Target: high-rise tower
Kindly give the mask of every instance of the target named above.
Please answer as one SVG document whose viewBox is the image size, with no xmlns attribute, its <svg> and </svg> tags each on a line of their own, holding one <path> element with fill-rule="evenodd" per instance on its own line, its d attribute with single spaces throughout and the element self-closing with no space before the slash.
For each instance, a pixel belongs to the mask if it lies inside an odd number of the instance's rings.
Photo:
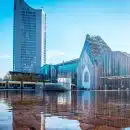
<svg viewBox="0 0 130 130">
<path fill-rule="evenodd" d="M 40 73 L 40 69 L 41 65 L 42 64 L 46 62 L 46 15 L 43 11 L 43 9 L 35 9 L 31 7 L 23 0 L 14 0 L 14 21 L 13 40 L 13 71 L 21 72 Z"/>
</svg>

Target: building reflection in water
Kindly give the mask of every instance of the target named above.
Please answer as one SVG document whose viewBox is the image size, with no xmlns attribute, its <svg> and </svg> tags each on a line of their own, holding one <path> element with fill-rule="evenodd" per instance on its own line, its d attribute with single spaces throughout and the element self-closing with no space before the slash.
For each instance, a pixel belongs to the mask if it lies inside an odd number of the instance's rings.
<svg viewBox="0 0 130 130">
<path fill-rule="evenodd" d="M 44 110 L 44 121 L 41 122 L 45 122 L 45 126 L 46 130 L 55 129 L 53 130 L 60 129 L 64 130 L 66 129 L 71 130 L 75 129 L 73 130 L 81 130 L 80 127 L 80 122 L 78 120 L 70 119 L 66 118 L 70 115 L 71 117 L 71 104 L 72 106 L 71 101 L 72 97 L 71 92 L 63 93 L 57 93 L 47 92 L 49 93 L 44 93 L 44 99 L 50 104 L 46 105 L 46 106 Z M 48 107 L 49 106 L 51 107 Z"/>
<path fill-rule="evenodd" d="M 50 117 L 46 117 L 45 123 L 46 121 L 45 125 L 45 129 L 48 130 L 52 129 L 56 130 L 60 129 L 63 130 L 67 130 L 65 129 L 70 130 L 81 130 L 79 121 L 77 120 L 70 120 L 66 118 L 56 116 L 52 116 Z"/>
<path fill-rule="evenodd" d="M 13 129 L 12 125 L 13 123 L 13 121 L 12 116 L 13 118 L 12 113 L 13 112 L 9 111 L 11 109 L 11 107 L 8 103 L 8 101 L 7 103 L 4 99 L 0 99 L 0 130 L 12 130 Z"/>
<path fill-rule="evenodd" d="M 89 124 L 91 124 L 93 129 L 100 130 L 105 130 L 107 129 L 112 130 L 110 129 L 115 130 L 115 128 L 119 130 L 121 130 L 121 128 L 129 127 L 130 125 L 130 119 L 129 121 L 130 115 L 130 93 L 125 91 L 105 92 L 93 92 L 81 91 L 74 93 L 77 95 L 72 97 L 76 97 L 74 100 L 75 102 L 74 108 L 77 113 L 79 121 L 80 121 L 81 127 L 83 130 Z M 82 125 L 83 123 L 83 127 Z"/>
<path fill-rule="evenodd" d="M 34 92 L 24 91 L 0 91 L 0 128 L 6 128 L 6 130 L 26 130 L 30 128 L 33 128 L 37 130 L 41 130 L 55 128 L 56 130 L 65 128 L 71 130 L 75 129 L 76 130 L 85 130 L 90 127 L 92 130 L 116 130 L 129 130 L 130 122 L 130 92 L 124 91 L 110 91 L 94 92 L 84 91 L 71 91 L 63 93 L 55 92 L 57 93 L 51 92 L 46 92 L 38 94 Z"/>
</svg>

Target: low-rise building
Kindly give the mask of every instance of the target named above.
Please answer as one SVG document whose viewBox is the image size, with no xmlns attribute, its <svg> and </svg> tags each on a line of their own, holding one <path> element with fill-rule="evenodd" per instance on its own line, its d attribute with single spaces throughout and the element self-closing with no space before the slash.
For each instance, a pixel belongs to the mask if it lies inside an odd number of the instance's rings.
<svg viewBox="0 0 130 130">
<path fill-rule="evenodd" d="M 87 35 L 85 41 L 80 57 L 77 59 L 69 61 L 54 65 L 44 65 L 42 68 L 42 74 L 47 75 L 49 79 L 50 78 L 56 79 L 59 78 L 71 78 L 73 84 L 76 84 L 77 89 L 98 89 L 103 88 L 103 86 L 101 87 L 103 81 L 106 77 L 108 78 L 114 76 L 127 76 L 127 78 L 130 74 L 130 55 L 126 53 L 118 51 L 112 51 L 110 48 L 100 36 L 93 36 Z"/>
</svg>

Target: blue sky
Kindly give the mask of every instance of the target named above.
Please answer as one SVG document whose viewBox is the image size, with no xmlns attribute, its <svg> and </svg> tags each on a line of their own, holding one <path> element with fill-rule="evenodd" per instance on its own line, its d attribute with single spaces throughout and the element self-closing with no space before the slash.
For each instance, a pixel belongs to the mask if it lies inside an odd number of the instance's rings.
<svg viewBox="0 0 130 130">
<path fill-rule="evenodd" d="M 130 53 L 130 0 L 24 0 L 33 7 L 36 8 L 44 7 L 44 11 L 46 12 L 47 16 L 47 55 L 48 55 L 47 59 L 48 63 L 55 63 L 60 62 L 68 60 L 79 57 L 81 51 L 84 43 L 86 33 L 97 34 L 101 36 L 113 50 L 119 50 L 124 51 Z M 13 25 L 13 0 L 5 0 L 1 2 L 0 7 L 1 11 L 0 16 L 0 45 L 1 43 L 0 52 L 0 77 L 4 75 L 7 71 L 12 70 L 12 53 L 13 45 L 12 41 L 13 33 L 12 35 Z"/>
</svg>

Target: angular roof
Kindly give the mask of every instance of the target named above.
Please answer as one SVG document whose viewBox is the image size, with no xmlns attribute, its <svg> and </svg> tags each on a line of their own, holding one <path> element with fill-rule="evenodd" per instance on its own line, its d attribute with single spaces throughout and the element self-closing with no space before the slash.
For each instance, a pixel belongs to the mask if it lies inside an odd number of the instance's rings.
<svg viewBox="0 0 130 130">
<path fill-rule="evenodd" d="M 58 66 L 65 64 L 63 65 L 76 63 L 78 62 L 79 58 L 75 59 L 73 59 L 69 61 L 65 61 L 64 63 L 64 61 L 61 63 L 55 65 Z"/>
<path fill-rule="evenodd" d="M 100 59 L 101 55 L 105 52 L 111 52 L 111 49 L 110 48 L 100 36 L 91 35 L 93 36 L 91 36 L 87 34 L 86 37 L 85 43 L 82 51 L 83 53 L 83 51 L 87 51 L 88 54 L 93 64 L 99 59 Z"/>
</svg>

